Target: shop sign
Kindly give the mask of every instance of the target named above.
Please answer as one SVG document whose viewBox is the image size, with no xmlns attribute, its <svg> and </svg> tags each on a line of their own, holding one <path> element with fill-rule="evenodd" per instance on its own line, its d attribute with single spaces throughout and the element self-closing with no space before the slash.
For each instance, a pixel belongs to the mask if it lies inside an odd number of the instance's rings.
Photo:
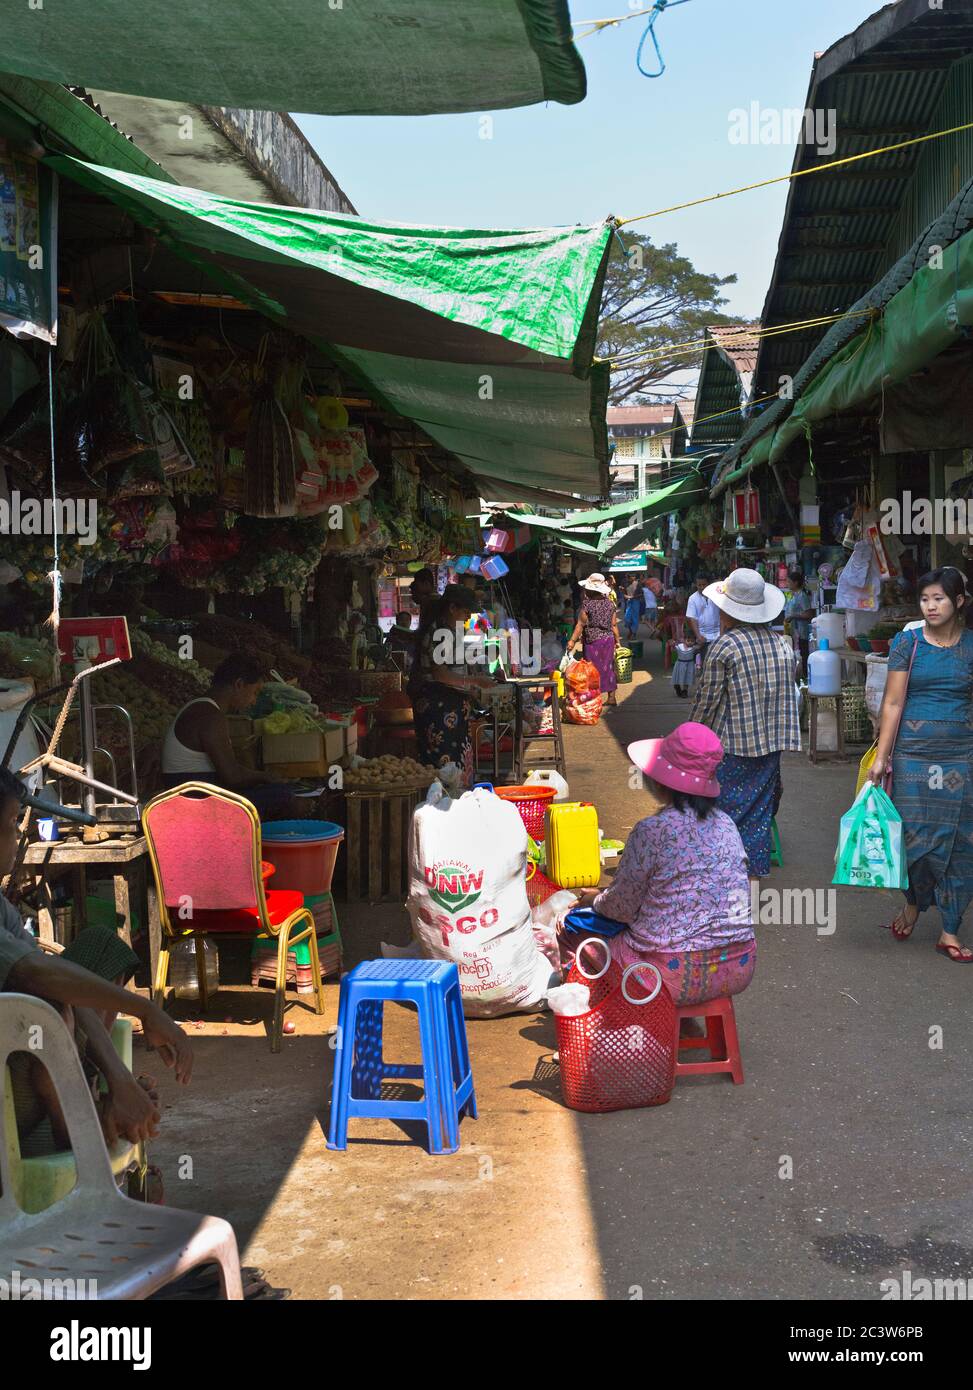
<svg viewBox="0 0 973 1390">
<path fill-rule="evenodd" d="M 19 338 L 32 337 L 52 345 L 56 340 L 57 328 L 56 242 L 57 224 L 57 180 L 51 171 L 4 139 L 0 137 L 0 325 Z"/>
<path fill-rule="evenodd" d="M 623 554 L 611 561 L 610 568 L 612 572 L 621 571 L 643 571 L 651 564 L 657 562 L 651 550 L 647 549 L 643 551 L 636 551 Z"/>
</svg>

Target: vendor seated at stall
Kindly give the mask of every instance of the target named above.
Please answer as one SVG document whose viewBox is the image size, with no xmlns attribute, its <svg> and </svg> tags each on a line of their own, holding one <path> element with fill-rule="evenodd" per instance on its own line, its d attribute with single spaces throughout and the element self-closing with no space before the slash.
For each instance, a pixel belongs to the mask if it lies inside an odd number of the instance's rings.
<svg viewBox="0 0 973 1390">
<path fill-rule="evenodd" d="M 262 820 L 302 819 L 301 805 L 290 788 L 273 774 L 248 767 L 239 762 L 232 746 L 227 718 L 231 714 L 242 714 L 251 709 L 268 677 L 265 665 L 259 658 L 244 652 L 234 652 L 223 661 L 214 674 L 210 691 L 182 706 L 166 734 L 162 754 L 162 781 L 166 789 L 188 782 L 202 782 L 231 790 L 244 797 L 255 806 Z"/>
<path fill-rule="evenodd" d="M 403 610 L 397 613 L 394 624 L 388 633 L 386 641 L 386 653 L 399 671 L 410 673 L 415 656 L 416 634 L 412 629 L 412 614 Z"/>
<path fill-rule="evenodd" d="M 182 1084 L 190 1082 L 193 1057 L 191 1043 L 181 1028 L 151 1000 L 124 987 L 138 966 L 138 957 L 112 927 L 89 925 L 59 954 L 48 954 L 28 929 L 19 911 L 7 897 L 0 893 L 0 990 L 39 997 L 60 1012 L 76 1044 L 86 1079 L 93 1092 L 106 1142 L 112 1145 L 119 1136 L 132 1143 L 153 1138 L 159 1131 L 160 1109 L 154 1081 L 149 1077 L 133 1078 L 112 1045 L 110 1031 L 117 1013 L 140 1019 L 145 1041 Z M 39 1157 L 70 1148 L 70 1138 L 54 1084 L 38 1053 L 16 1052 L 9 1057 L 10 1081 L 22 1157 Z M 17 850 L 25 787 L 8 769 L 0 769 L 0 877 L 12 872 Z M 154 1185 L 155 1201 L 162 1198 Z"/>
<path fill-rule="evenodd" d="M 627 928 L 610 939 L 612 958 L 623 968 L 644 960 L 656 966 L 676 1006 L 696 1004 L 742 992 L 753 978 L 756 954 L 746 855 L 740 833 L 729 815 L 715 807 L 720 788 L 716 773 L 725 753 L 720 738 L 703 725 L 687 721 L 664 739 L 644 740 L 628 745 L 629 758 L 644 773 L 649 791 L 663 809 L 634 826 L 610 887 L 585 893 L 579 904 Z"/>
</svg>

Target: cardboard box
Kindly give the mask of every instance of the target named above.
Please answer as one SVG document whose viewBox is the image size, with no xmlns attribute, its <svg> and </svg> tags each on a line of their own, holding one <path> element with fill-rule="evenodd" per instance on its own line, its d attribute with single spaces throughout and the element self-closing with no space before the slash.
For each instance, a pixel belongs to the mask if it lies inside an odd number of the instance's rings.
<svg viewBox="0 0 973 1390">
<path fill-rule="evenodd" d="M 326 774 L 329 768 L 340 760 L 343 750 L 343 743 L 340 730 L 329 730 L 325 732 L 314 732 L 279 734 L 264 734 L 262 740 L 263 763 L 265 768 L 283 777 L 296 777 L 319 776 Z"/>
</svg>

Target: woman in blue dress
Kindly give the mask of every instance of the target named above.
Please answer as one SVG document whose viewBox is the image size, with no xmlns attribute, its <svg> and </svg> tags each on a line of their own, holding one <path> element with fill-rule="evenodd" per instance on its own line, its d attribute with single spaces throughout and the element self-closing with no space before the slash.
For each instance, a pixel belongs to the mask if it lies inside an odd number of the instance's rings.
<svg viewBox="0 0 973 1390">
<path fill-rule="evenodd" d="M 966 627 L 969 600 L 962 571 L 948 566 L 929 573 L 918 582 L 923 626 L 898 634 L 891 647 L 876 757 L 869 776 L 879 785 L 891 758 L 893 800 L 902 817 L 909 873 L 905 904 L 890 928 L 900 942 L 910 937 L 920 914 L 935 905 L 941 913 L 942 930 L 936 949 L 955 963 L 973 963 L 973 950 L 958 939 L 963 915 L 973 899 L 973 634 Z"/>
</svg>

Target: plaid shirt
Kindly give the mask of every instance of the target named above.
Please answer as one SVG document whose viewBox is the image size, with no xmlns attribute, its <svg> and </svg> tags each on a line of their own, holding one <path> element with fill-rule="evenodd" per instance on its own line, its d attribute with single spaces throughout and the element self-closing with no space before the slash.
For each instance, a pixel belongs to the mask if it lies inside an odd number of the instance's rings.
<svg viewBox="0 0 973 1390">
<path fill-rule="evenodd" d="M 692 710 L 691 720 L 706 725 L 721 738 L 726 752 L 737 756 L 758 757 L 777 752 L 801 750 L 795 679 L 794 654 L 768 626 L 745 626 L 729 630 L 709 647 Z"/>
</svg>

